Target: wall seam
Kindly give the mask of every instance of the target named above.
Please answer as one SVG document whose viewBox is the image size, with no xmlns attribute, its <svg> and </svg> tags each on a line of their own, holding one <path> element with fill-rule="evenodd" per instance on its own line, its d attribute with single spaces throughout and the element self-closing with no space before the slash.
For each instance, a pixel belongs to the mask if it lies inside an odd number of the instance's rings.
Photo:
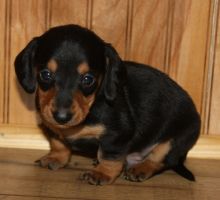
<svg viewBox="0 0 220 200">
<path fill-rule="evenodd" d="M 212 100 L 212 91 L 213 83 L 214 69 L 215 57 L 215 53 L 217 38 L 218 21 L 219 11 L 219 0 L 212 0 L 210 7 L 210 14 L 208 30 L 207 31 L 208 33 L 206 58 L 204 70 L 203 88 L 202 97 L 201 110 L 202 122 L 202 128 L 201 132 L 204 134 L 208 134 L 209 132 L 211 104 Z"/>
</svg>

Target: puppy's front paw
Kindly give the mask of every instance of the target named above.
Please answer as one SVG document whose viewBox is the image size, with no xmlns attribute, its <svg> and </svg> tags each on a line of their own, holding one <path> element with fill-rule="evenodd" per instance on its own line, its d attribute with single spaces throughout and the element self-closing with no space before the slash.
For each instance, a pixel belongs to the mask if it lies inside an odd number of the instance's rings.
<svg viewBox="0 0 220 200">
<path fill-rule="evenodd" d="M 35 161 L 39 166 L 53 170 L 58 170 L 56 169 L 62 168 L 66 166 L 68 164 L 69 160 L 70 159 L 66 158 L 55 156 L 54 155 L 49 153 L 38 160 Z"/>
<path fill-rule="evenodd" d="M 101 172 L 93 170 L 94 171 L 85 172 L 85 173 L 81 175 L 80 179 L 86 181 L 90 184 L 95 185 L 104 185 L 109 184 L 113 181 L 110 176 L 107 175 Z"/>
<path fill-rule="evenodd" d="M 114 161 L 115 160 L 106 160 L 102 159 L 96 166 L 93 170 L 85 173 L 81 176 L 81 179 L 93 185 L 101 185 L 110 184 L 114 182 L 115 180 L 120 174 L 122 170 L 123 164 L 123 162 L 118 160 Z"/>
</svg>

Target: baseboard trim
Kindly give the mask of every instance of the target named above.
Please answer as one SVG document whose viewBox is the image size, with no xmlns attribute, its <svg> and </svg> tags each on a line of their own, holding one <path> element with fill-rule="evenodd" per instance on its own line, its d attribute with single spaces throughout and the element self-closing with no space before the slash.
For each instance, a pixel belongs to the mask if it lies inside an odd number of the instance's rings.
<svg viewBox="0 0 220 200">
<path fill-rule="evenodd" d="M 9 148 L 15 148 L 34 149 L 49 149 L 49 145 L 40 128 L 36 127 L 30 127 L 18 125 L 0 125 L 0 147 Z"/>
<path fill-rule="evenodd" d="M 30 127 L 18 125 L 0 125 L 0 147 L 9 148 L 35 149 L 49 150 L 49 145 L 40 128 L 36 127 Z M 195 146 L 193 148 L 189 153 L 189 157 L 197 158 L 214 159 L 220 159 L 220 136 L 212 136 L 202 135 Z"/>
</svg>

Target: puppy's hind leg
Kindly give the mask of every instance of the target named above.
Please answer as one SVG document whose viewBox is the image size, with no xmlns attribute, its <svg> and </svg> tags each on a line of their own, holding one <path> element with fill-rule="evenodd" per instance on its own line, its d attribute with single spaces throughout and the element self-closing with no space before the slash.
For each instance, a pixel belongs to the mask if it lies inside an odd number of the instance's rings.
<svg viewBox="0 0 220 200">
<path fill-rule="evenodd" d="M 166 157 L 164 161 L 167 167 L 168 168 L 173 170 L 178 174 L 183 177 L 191 181 L 195 181 L 195 177 L 194 176 L 184 165 L 188 151 L 191 149 L 196 142 L 199 136 L 200 130 L 200 121 L 197 119 L 185 128 L 179 131 L 178 130 L 178 134 L 174 139 L 173 137 L 172 148 L 169 153 Z"/>
<path fill-rule="evenodd" d="M 164 170 L 165 169 L 165 165 L 163 162 L 166 156 L 170 150 L 171 148 L 171 143 L 170 141 L 166 141 L 168 142 L 161 143 L 156 146 L 143 161 L 129 168 L 125 171 L 124 178 L 127 180 L 139 182 L 143 181 L 147 179 Z"/>
</svg>

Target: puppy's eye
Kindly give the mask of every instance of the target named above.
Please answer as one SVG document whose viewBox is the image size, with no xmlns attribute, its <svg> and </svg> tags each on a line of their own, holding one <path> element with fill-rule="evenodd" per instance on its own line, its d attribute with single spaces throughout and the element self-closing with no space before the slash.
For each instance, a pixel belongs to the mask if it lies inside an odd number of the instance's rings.
<svg viewBox="0 0 220 200">
<path fill-rule="evenodd" d="M 85 74 L 82 78 L 81 83 L 83 87 L 88 88 L 86 87 L 90 87 L 95 83 L 95 79 L 93 75 L 89 74 Z"/>
<path fill-rule="evenodd" d="M 53 80 L 54 80 L 52 75 L 50 71 L 47 69 L 42 70 L 39 74 L 39 76 L 41 81 L 48 84 L 53 82 Z"/>
</svg>

